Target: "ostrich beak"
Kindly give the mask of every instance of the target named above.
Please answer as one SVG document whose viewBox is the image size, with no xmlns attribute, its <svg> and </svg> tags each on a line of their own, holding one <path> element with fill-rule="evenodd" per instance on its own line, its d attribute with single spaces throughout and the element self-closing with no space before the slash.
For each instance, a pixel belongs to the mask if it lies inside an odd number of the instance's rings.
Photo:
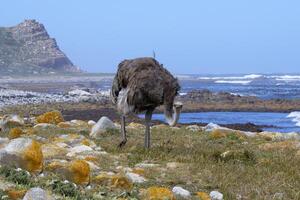
<svg viewBox="0 0 300 200">
<path fill-rule="evenodd" d="M 173 105 L 174 108 L 180 110 L 182 109 L 183 105 L 183 103 L 181 102 L 175 102 Z"/>
</svg>

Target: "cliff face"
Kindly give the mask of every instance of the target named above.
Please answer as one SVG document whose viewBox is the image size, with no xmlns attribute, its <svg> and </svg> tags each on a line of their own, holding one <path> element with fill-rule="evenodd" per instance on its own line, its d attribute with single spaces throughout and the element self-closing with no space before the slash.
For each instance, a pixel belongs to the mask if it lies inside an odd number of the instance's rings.
<svg viewBox="0 0 300 200">
<path fill-rule="evenodd" d="M 0 72 L 4 73 L 9 72 L 13 73 L 14 72 L 25 73 L 25 72 L 38 74 L 39 73 L 54 71 L 71 72 L 80 72 L 79 68 L 73 65 L 69 58 L 60 50 L 54 38 L 51 38 L 43 25 L 34 20 L 26 20 L 16 26 L 7 28 L 0 28 Z"/>
</svg>

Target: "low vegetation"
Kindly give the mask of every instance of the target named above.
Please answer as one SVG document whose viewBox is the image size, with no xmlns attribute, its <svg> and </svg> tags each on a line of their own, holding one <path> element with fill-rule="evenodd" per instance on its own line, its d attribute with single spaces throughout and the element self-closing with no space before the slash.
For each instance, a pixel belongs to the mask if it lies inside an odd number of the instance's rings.
<svg viewBox="0 0 300 200">
<path fill-rule="evenodd" d="M 144 127 L 136 123 L 128 126 L 128 142 L 125 147 L 121 149 L 117 147 L 120 140 L 120 133 L 115 130 L 105 132 L 99 139 L 93 139 L 89 137 L 90 130 L 88 126 L 65 127 L 52 126 L 48 128 L 36 129 L 32 134 L 26 134 L 27 127 L 22 128 L 25 134 L 16 134 L 16 137 L 40 137 L 55 141 L 64 142 L 59 136 L 68 135 L 75 140 L 81 139 L 80 144 L 91 147 L 93 143 L 107 153 L 96 156 L 89 155 L 82 158 L 84 162 L 78 161 L 74 170 L 86 168 L 85 161 L 91 162 L 99 167 L 101 171 L 89 171 L 90 177 L 89 183 L 73 185 L 72 180 L 67 181 L 61 176 L 49 170 L 49 160 L 44 163 L 44 176 L 30 175 L 25 171 L 2 166 L 0 170 L 0 180 L 4 180 L 14 184 L 18 191 L 38 186 L 52 192 L 59 199 L 159 199 L 156 195 L 169 199 L 180 199 L 171 193 L 173 186 L 179 186 L 191 192 L 192 199 L 209 199 L 209 193 L 214 190 L 221 192 L 226 199 L 300 199 L 300 155 L 296 140 L 277 141 L 264 136 L 248 137 L 236 131 L 215 130 L 210 132 L 188 130 L 185 125 L 179 128 L 171 128 L 164 125 L 157 125 L 152 128 L 151 140 L 152 144 L 151 149 L 147 150 L 143 148 L 144 136 Z M 140 183 L 132 183 L 123 175 L 128 167 L 133 173 L 141 175 L 147 181 Z M 11 132 L 7 131 L 2 133 L 2 137 L 9 136 Z M 59 157 L 71 162 L 74 158 Z M 0 191 L 0 193 L 6 195 L 8 191 Z M 77 180 L 82 177 L 72 177 Z M 86 173 L 83 177 L 87 177 Z"/>
</svg>

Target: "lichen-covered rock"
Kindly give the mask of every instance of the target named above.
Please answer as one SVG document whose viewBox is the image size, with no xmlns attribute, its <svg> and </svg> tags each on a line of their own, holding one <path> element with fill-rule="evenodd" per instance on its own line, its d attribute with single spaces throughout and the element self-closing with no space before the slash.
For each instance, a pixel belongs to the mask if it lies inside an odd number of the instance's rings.
<svg viewBox="0 0 300 200">
<path fill-rule="evenodd" d="M 39 123 L 37 124 L 32 128 L 37 129 L 41 128 L 40 129 L 54 128 L 57 127 L 53 124 L 45 123 Z"/>
<path fill-rule="evenodd" d="M 15 200 L 23 198 L 26 192 L 26 190 L 22 189 L 20 190 L 14 189 L 10 189 L 6 191 L 9 198 L 10 199 Z"/>
<path fill-rule="evenodd" d="M 46 191 L 38 187 L 34 188 L 32 188 L 26 192 L 25 196 L 24 196 L 23 200 L 54 200 L 54 198 Z"/>
<path fill-rule="evenodd" d="M 132 182 L 126 177 L 121 175 L 113 175 L 111 178 L 111 186 L 114 188 L 126 190 L 128 191 L 132 190 L 133 186 Z"/>
<path fill-rule="evenodd" d="M 221 129 L 216 129 L 212 130 L 212 131 L 209 136 L 211 139 L 218 139 L 226 137 L 227 133 L 227 132 Z"/>
<path fill-rule="evenodd" d="M 121 174 L 117 174 L 111 173 L 103 172 L 93 178 L 93 182 L 100 185 L 109 186 L 115 189 L 119 189 L 128 191 L 132 190 L 133 186 L 133 183 L 125 176 Z"/>
<path fill-rule="evenodd" d="M 199 200 L 211 200 L 211 199 L 208 193 L 204 192 L 196 192 L 196 196 L 199 198 L 201 199 Z"/>
<path fill-rule="evenodd" d="M 56 144 L 47 143 L 42 145 L 42 151 L 44 158 L 44 159 L 48 159 L 53 158 L 59 156 L 64 156 L 66 155 L 68 151 L 64 148 L 59 146 Z"/>
<path fill-rule="evenodd" d="M 74 148 L 69 149 L 69 153 L 66 155 L 69 157 L 73 157 L 77 155 L 78 154 L 86 153 L 91 152 L 94 150 L 90 147 L 85 145 L 78 145 L 76 146 L 72 147 Z"/>
<path fill-rule="evenodd" d="M 86 161 L 82 160 L 75 160 L 70 163 L 70 165 L 71 179 L 74 183 L 79 184 L 88 184 L 90 180 L 90 167 L 88 163 Z"/>
<path fill-rule="evenodd" d="M 127 171 L 126 176 L 131 182 L 136 183 L 142 183 L 146 181 L 146 179 L 139 174 L 134 173 L 130 172 L 128 172 Z"/>
<path fill-rule="evenodd" d="M 7 128 L 11 128 L 21 126 L 25 125 L 24 124 L 24 119 L 17 115 L 6 115 L 0 119 L 0 131 L 8 130 L 7 129 Z"/>
<path fill-rule="evenodd" d="M 203 129 L 197 125 L 190 125 L 185 128 L 188 130 L 194 132 L 200 131 Z"/>
<path fill-rule="evenodd" d="M 175 198 L 172 192 L 168 188 L 160 187 L 149 187 L 149 188 L 141 192 L 141 196 L 143 200 L 175 200 Z"/>
<path fill-rule="evenodd" d="M 68 128 L 72 127 L 73 124 L 70 122 L 61 122 L 56 125 L 60 128 Z"/>
<path fill-rule="evenodd" d="M 24 134 L 23 130 L 21 128 L 17 127 L 13 128 L 12 128 L 9 133 L 8 138 L 10 139 L 14 139 L 19 137 Z"/>
<path fill-rule="evenodd" d="M 5 165 L 19 167 L 26 170 L 30 172 L 38 172 L 42 171 L 43 167 L 43 156 L 41 148 L 41 145 L 37 142 L 36 141 L 29 138 L 18 138 L 10 141 L 5 147 L 0 150 L 0 164 Z"/>
<path fill-rule="evenodd" d="M 116 127 L 112 121 L 107 117 L 103 116 L 105 117 L 101 117 L 101 118 L 93 127 L 90 134 L 91 137 L 96 138 L 100 137 L 101 134 L 107 131 L 112 129 L 116 129 Z"/>
<path fill-rule="evenodd" d="M 82 127 L 88 127 L 89 126 L 88 123 L 82 120 L 71 120 L 71 124 L 72 122 L 75 126 Z"/>
<path fill-rule="evenodd" d="M 80 185 L 87 185 L 90 181 L 90 167 L 88 163 L 84 160 L 74 160 L 70 162 L 69 162 L 65 160 L 54 160 L 54 161 L 48 164 L 46 168 L 46 170 L 48 170 L 54 172 L 59 175 L 63 178 L 73 182 Z"/>
<path fill-rule="evenodd" d="M 36 118 L 37 123 L 44 123 L 55 124 L 59 124 L 59 123 L 64 121 L 64 119 L 62 115 L 59 111 L 50 111 L 52 112 L 47 112 L 41 115 Z"/>
</svg>

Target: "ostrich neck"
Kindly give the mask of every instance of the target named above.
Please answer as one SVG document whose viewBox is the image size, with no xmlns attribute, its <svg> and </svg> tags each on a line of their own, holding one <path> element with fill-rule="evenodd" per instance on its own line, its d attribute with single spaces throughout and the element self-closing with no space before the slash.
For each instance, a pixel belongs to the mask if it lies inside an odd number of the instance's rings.
<svg viewBox="0 0 300 200">
<path fill-rule="evenodd" d="M 177 123 L 179 119 L 180 113 L 181 113 L 180 109 L 177 109 L 173 108 L 173 113 L 172 110 L 167 110 L 165 111 L 165 115 L 167 123 L 171 126 L 175 126 Z"/>
</svg>

